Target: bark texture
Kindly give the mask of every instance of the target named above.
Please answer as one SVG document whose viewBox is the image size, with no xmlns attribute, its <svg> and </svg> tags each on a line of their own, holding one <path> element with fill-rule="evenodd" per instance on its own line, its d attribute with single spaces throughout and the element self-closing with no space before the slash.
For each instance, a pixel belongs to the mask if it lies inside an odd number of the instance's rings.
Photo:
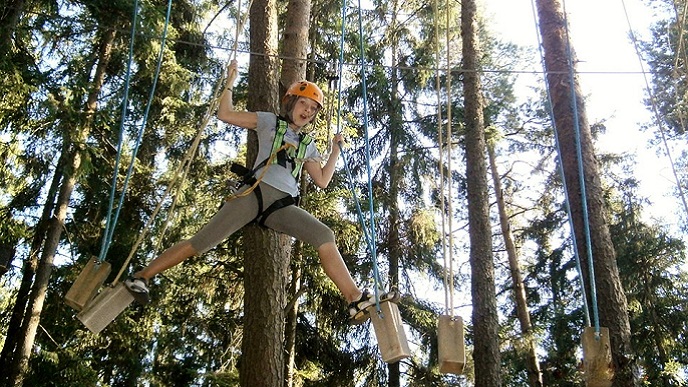
<svg viewBox="0 0 688 387">
<path fill-rule="evenodd" d="M 475 386 L 480 387 L 496 387 L 501 385 L 501 377 L 500 373 L 501 359 L 499 348 L 498 323 L 490 221 L 489 216 L 489 200 L 487 180 L 486 151 L 484 124 L 482 87 L 479 72 L 480 47 L 477 35 L 476 4 L 474 0 L 464 0 L 461 9 L 461 26 L 463 63 L 464 105 L 465 113 L 467 194 L 468 204 L 471 277 L 472 311 L 472 320 L 475 338 L 473 355 L 475 367 Z"/>
<path fill-rule="evenodd" d="M 575 74 L 576 59 L 568 38 L 562 6 L 559 0 L 538 0 L 536 4 L 544 50 L 547 81 L 551 97 L 560 155 L 563 166 L 577 249 L 581 262 L 588 301 L 591 308 L 595 305 L 592 301 L 592 291 L 596 290 L 600 326 L 609 327 L 615 375 L 613 385 L 619 387 L 639 386 L 638 375 L 630 340 L 631 334 L 626 297 L 619 276 L 615 253 L 605 215 L 607 211 L 604 204 L 602 187 L 597 160 L 594 153 L 593 142 L 577 77 L 571 78 L 570 73 Z M 586 236 L 584 210 L 587 209 L 589 233 L 594 275 L 591 279 Z M 579 177 L 579 158 L 583 167 L 583 183 Z"/>
</svg>

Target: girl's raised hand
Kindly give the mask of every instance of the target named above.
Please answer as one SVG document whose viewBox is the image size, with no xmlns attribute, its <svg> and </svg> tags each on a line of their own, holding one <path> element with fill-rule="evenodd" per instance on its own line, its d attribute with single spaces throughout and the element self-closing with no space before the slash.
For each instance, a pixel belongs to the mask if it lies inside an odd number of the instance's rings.
<svg viewBox="0 0 688 387">
<path fill-rule="evenodd" d="M 238 75 L 238 63 L 236 59 L 232 59 L 234 60 L 231 60 L 227 67 L 227 82 L 226 87 L 229 88 L 233 88 L 234 84 L 235 81 Z"/>
<path fill-rule="evenodd" d="M 342 150 L 345 147 L 346 143 L 344 139 L 344 135 L 341 133 L 336 133 L 333 137 L 332 141 L 332 145 L 333 149 L 339 149 L 340 146 Z"/>
</svg>

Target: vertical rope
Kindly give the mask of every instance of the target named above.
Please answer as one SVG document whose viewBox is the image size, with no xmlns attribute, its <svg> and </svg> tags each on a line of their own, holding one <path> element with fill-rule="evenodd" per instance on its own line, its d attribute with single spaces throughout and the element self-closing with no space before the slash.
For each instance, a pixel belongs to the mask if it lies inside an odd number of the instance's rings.
<svg viewBox="0 0 688 387">
<path fill-rule="evenodd" d="M 644 79 L 646 90 L 649 96 L 654 117 L 667 157 L 669 160 L 672 172 L 683 206 L 686 216 L 688 216 L 688 202 L 678 175 L 666 135 L 666 131 L 662 123 L 661 117 L 655 96 L 651 89 L 644 66 L 636 38 L 631 27 L 624 0 L 622 3 L 629 28 L 629 33 L 635 49 Z"/>
<path fill-rule="evenodd" d="M 560 156 L 558 158 L 558 167 L 563 186 L 565 199 L 564 202 L 568 217 L 569 226 L 572 234 L 573 254 L 575 259 L 582 296 L 584 316 L 586 326 L 590 326 L 591 322 L 588 301 L 582 274 L 583 273 L 577 246 L 577 241 L 573 224 L 567 185 L 564 170 L 563 163 Z M 561 155 L 561 150 L 557 132 L 556 124 L 554 119 L 553 106 L 551 94 L 547 80 L 547 73 L 540 34 L 536 33 L 543 70 L 543 75 L 549 110 L 549 114 L 554 132 L 554 136 L 555 144 L 558 154 Z M 536 32 L 538 30 L 537 15 L 534 0 L 531 3 Z"/>
<path fill-rule="evenodd" d="M 184 157 L 175 170 L 172 178 L 153 212 L 144 226 L 139 236 L 129 252 L 129 254 L 113 282 L 116 283 L 123 274 L 130 261 L 140 245 L 146 237 L 155 218 L 156 218 L 162 207 L 164 199 L 169 195 L 175 186 L 180 189 L 182 183 L 186 178 L 201 141 L 203 130 L 207 126 L 217 107 L 224 84 L 224 80 L 220 80 L 216 84 L 211 102 L 192 142 Z M 232 59 L 236 59 L 240 32 L 243 28 L 247 19 L 253 0 L 249 0 L 247 11 L 241 19 L 239 17 L 241 13 L 241 3 L 238 4 L 236 21 L 235 40 L 233 46 L 233 54 Z M 174 198 L 171 206 L 168 212 L 173 213 L 178 199 L 178 193 Z M 165 225 L 160 235 L 164 234 L 167 227 L 167 221 Z M 155 250 L 158 250 L 161 240 L 159 240 Z M 170 9 L 168 4 L 168 20 Z"/>
<path fill-rule="evenodd" d="M 345 170 L 347 174 L 347 181 L 355 203 L 357 213 L 368 249 L 370 251 L 373 269 L 374 293 L 377 314 L 381 313 L 380 303 L 378 291 L 381 287 L 381 282 L 378 267 L 376 247 L 375 240 L 376 240 L 374 214 L 372 182 L 372 170 L 370 164 L 371 157 L 368 130 L 367 97 L 365 62 L 363 40 L 363 34 L 361 8 L 361 4 L 359 0 L 358 7 L 358 22 L 360 38 L 360 62 L 363 96 L 364 129 L 364 133 L 366 157 L 369 209 L 369 216 L 367 224 L 357 196 L 356 195 L 347 155 L 343 148 L 339 145 L 344 162 Z M 338 66 L 338 74 L 339 72 L 337 91 L 338 95 L 337 102 L 337 115 L 336 119 L 337 129 L 337 133 L 341 133 L 341 109 L 342 79 L 344 47 L 346 24 L 346 13 L 347 1 L 343 0 L 342 5 L 341 17 L 342 23 L 340 45 L 340 54 Z"/>
<path fill-rule="evenodd" d="M 342 88 L 342 79 L 344 48 L 345 44 L 346 26 L 347 13 L 346 15 L 347 0 L 343 0 L 342 4 L 341 15 L 340 52 L 337 71 L 339 75 L 337 85 L 337 98 L 336 117 L 337 133 L 341 133 L 341 112 L 342 106 L 341 102 Z M 355 193 L 355 188 L 353 184 L 353 177 L 349 166 L 348 157 L 343 148 L 339 144 L 342 157 L 344 161 L 345 170 L 347 174 L 347 183 L 352 194 L 357 212 L 359 223 L 361 224 L 365 242 L 370 250 L 373 242 L 369 233 L 357 195 Z"/>
<path fill-rule="evenodd" d="M 144 115 L 137 137 L 123 185 L 122 191 L 118 205 L 114 217 L 106 235 L 101 254 L 103 258 L 106 255 L 114 233 L 114 225 L 116 225 L 120 211 L 133 170 L 137 153 L 140 146 L 152 103 L 159 76 L 164 53 L 166 39 L 171 11 L 172 0 L 169 0 L 167 10 L 163 33 L 161 40 L 161 45 L 156 68 L 147 106 L 145 110 Z M 118 172 L 115 169 L 115 174 Z"/>
<path fill-rule="evenodd" d="M 373 241 L 369 234 L 369 230 L 366 224 L 361 206 L 357 196 L 355 193 L 355 187 L 353 183 L 354 180 L 351 171 L 349 167 L 348 156 L 344 149 L 339 145 L 344 164 L 345 170 L 347 174 L 347 183 L 352 194 L 357 212 L 357 216 L 361 225 L 366 245 L 369 249 Z M 337 100 L 338 104 L 337 121 L 337 134 L 341 131 L 340 127 L 341 105 L 341 76 L 340 76 L 338 86 L 338 96 Z M 344 23 L 342 23 L 342 35 L 340 52 L 343 53 L 344 41 Z M 345 18 L 345 14 L 346 0 L 344 0 L 344 4 L 342 8 L 343 12 L 342 13 L 343 21 Z M 341 75 L 341 73 L 343 59 L 340 55 L 339 69 Z"/>
<path fill-rule="evenodd" d="M 445 315 L 449 315 L 449 288 L 447 266 L 448 266 L 447 257 L 447 245 L 446 241 L 447 235 L 445 193 L 444 186 L 445 186 L 443 141 L 444 142 L 442 118 L 442 110 L 441 83 L 439 67 L 440 61 L 440 53 L 439 46 L 440 42 L 438 17 L 439 13 L 439 7 L 438 0 L 434 0 L 434 16 L 435 50 L 436 69 L 435 72 L 435 82 L 437 102 L 437 117 L 439 153 L 438 162 L 439 176 L 440 208 L 442 237 L 441 241 L 442 245 L 443 269 L 443 283 L 445 294 Z"/>
<path fill-rule="evenodd" d="M 374 209 L 372 180 L 371 155 L 368 128 L 368 110 L 366 76 L 366 66 L 364 46 L 361 4 L 361 0 L 358 0 L 358 19 L 360 50 L 359 60 L 362 88 L 364 124 L 364 133 L 366 157 L 369 210 L 369 219 L 370 237 L 372 242 L 370 246 L 371 256 L 373 267 L 373 273 L 375 285 L 375 298 L 377 313 L 381 312 L 379 301 L 379 296 L 378 292 L 380 281 L 377 258 L 376 248 L 375 217 Z"/>
<path fill-rule="evenodd" d="M 138 0 L 135 0 L 134 5 L 132 19 L 132 25 L 130 37 L 130 43 L 125 80 L 124 91 L 117 149 L 117 156 L 115 162 L 113 177 L 111 185 L 109 201 L 103 240 L 98 258 L 99 262 L 103 262 L 110 244 L 112 221 L 112 215 L 114 204 L 114 198 L 116 193 L 117 179 L 121 157 L 122 145 L 123 141 L 124 125 L 127 114 L 129 89 L 131 77 L 131 70 L 133 59 L 134 44 L 136 29 L 136 25 L 138 9 Z"/>
<path fill-rule="evenodd" d="M 571 106 L 574 119 L 575 144 L 576 148 L 578 165 L 578 175 L 581 193 L 583 221 L 586 247 L 589 273 L 590 290 L 595 331 L 598 335 L 600 330 L 599 321 L 599 315 L 597 301 L 596 288 L 591 239 L 589 224 L 589 216 L 587 202 L 587 191 L 585 182 L 584 167 L 580 134 L 580 126 L 574 75 L 573 68 L 572 53 L 566 11 L 566 2 L 562 0 L 564 15 L 564 22 L 567 56 L 567 63 L 571 94 Z"/>
<path fill-rule="evenodd" d="M 449 177 L 447 184 L 449 194 L 451 194 L 453 186 L 452 181 L 452 150 L 453 146 L 452 142 L 453 138 L 452 133 L 452 99 L 451 94 L 452 86 L 451 79 L 452 75 L 451 70 L 451 62 L 450 47 L 451 37 L 450 28 L 451 22 L 449 8 L 449 3 L 447 0 L 446 4 L 447 8 L 445 21 L 446 25 L 446 40 L 445 45 L 447 58 L 446 59 L 447 66 L 446 71 L 447 118 L 447 161 L 448 169 L 447 173 Z M 449 291 L 449 298 L 450 316 L 454 316 L 454 281 L 453 252 L 454 248 L 453 235 L 453 211 L 452 200 L 449 200 L 447 207 L 448 217 L 449 243 Z"/>
</svg>

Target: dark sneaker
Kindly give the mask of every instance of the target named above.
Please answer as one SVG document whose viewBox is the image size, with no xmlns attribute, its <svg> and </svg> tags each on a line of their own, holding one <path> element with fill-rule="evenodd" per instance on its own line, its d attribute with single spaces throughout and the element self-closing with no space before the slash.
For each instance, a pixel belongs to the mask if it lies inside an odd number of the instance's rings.
<svg viewBox="0 0 688 387">
<path fill-rule="evenodd" d="M 150 303 L 150 298 L 148 286 L 148 281 L 142 278 L 130 278 L 124 281 L 125 286 L 133 296 L 136 301 L 143 305 Z"/>
<path fill-rule="evenodd" d="M 369 313 L 372 307 L 376 305 L 375 295 L 370 293 L 367 289 L 364 289 L 360 298 L 354 302 L 350 303 L 348 308 L 350 316 L 349 323 L 352 325 L 358 325 L 364 323 L 369 317 Z M 379 290 L 378 293 L 378 300 L 380 303 L 389 301 L 397 303 L 399 299 L 399 295 L 397 291 L 393 290 L 389 292 L 383 292 Z"/>
</svg>

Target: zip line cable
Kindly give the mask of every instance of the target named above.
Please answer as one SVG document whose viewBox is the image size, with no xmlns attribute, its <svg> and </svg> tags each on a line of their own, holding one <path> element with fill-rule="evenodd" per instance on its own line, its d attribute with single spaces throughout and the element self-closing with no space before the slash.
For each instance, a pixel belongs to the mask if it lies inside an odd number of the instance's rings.
<svg viewBox="0 0 688 387">
<path fill-rule="evenodd" d="M 260 53 L 251 51 L 247 49 L 237 49 L 235 52 L 255 56 L 269 57 L 279 59 L 298 60 L 315 64 L 328 65 L 327 61 L 312 59 L 299 58 L 285 55 Z M 535 70 L 513 70 L 493 69 L 482 69 L 456 69 L 455 71 L 466 73 L 474 72 L 481 73 L 506 74 L 543 74 L 543 71 Z M 233 50 L 223 46 L 211 44 L 202 44 L 182 39 L 169 38 L 168 41 L 173 42 L 179 45 L 186 45 L 192 47 L 201 47 L 209 50 L 228 51 Z M 431 71 L 437 71 L 442 69 L 420 66 L 400 66 L 378 65 L 368 64 L 369 67 L 406 70 Z M 642 74 L 642 72 L 636 71 L 577 71 L 577 74 L 612 75 L 633 75 Z M 79 19 L 63 16 L 54 16 L 39 12 L 26 11 L 26 14 L 41 16 L 50 20 L 60 20 L 69 22 L 78 23 Z M 137 37 L 150 40 L 156 37 L 146 33 L 138 33 Z M 107 30 L 113 30 L 119 32 L 130 32 L 119 28 L 110 28 Z M 345 63 L 348 65 L 356 65 L 351 63 Z M 550 72 L 550 74 L 555 74 L 558 72 Z"/>
<path fill-rule="evenodd" d="M 559 173 L 560 173 L 563 186 L 565 199 L 564 202 L 572 235 L 573 253 L 575 261 L 582 293 L 584 317 L 586 326 L 591 326 L 591 321 L 585 286 L 582 275 L 583 273 L 577 246 L 577 241 L 573 224 L 572 214 L 568 195 L 568 191 L 562 159 L 560 155 L 558 158 Z M 535 26 L 537 40 L 543 69 L 545 89 L 548 101 L 549 113 L 550 118 L 554 132 L 554 136 L 555 144 L 558 154 L 561 155 L 561 149 L 557 133 L 558 132 L 554 118 L 553 105 L 551 91 L 546 76 L 547 72 L 544 58 L 543 45 L 540 34 L 538 32 L 538 21 L 535 0 L 531 0 L 531 4 Z"/>
<path fill-rule="evenodd" d="M 498 74 L 542 74 L 542 71 L 534 70 L 511 70 L 497 69 L 493 70 L 487 69 L 474 69 L 470 70 L 464 69 L 457 69 L 456 71 L 465 72 L 491 73 Z M 260 56 L 273 57 L 279 59 L 301 60 L 310 63 L 327 65 L 327 62 L 322 60 L 298 58 L 289 56 L 254 52 L 249 50 L 237 49 L 238 53 Z M 167 40 L 180 45 L 185 45 L 193 47 L 199 47 L 211 50 L 217 50 L 222 51 L 231 49 L 220 45 L 202 44 L 182 39 L 177 39 L 171 38 Z M 43 17 L 48 20 L 60 20 L 73 23 L 79 23 L 78 19 L 73 17 L 49 15 L 43 12 L 27 11 L 24 13 Z M 642 72 L 634 71 L 577 71 L 578 74 L 615 75 L 632 75 L 643 74 Z M 436 71 L 441 69 L 419 66 L 414 67 L 408 66 L 397 66 L 375 65 L 368 64 L 369 67 L 409 70 L 428 71 Z M 156 37 L 146 33 L 139 33 L 138 37 L 149 40 Z M 108 29 L 123 33 L 130 31 L 117 28 L 110 28 Z M 374 11 L 363 9 L 372 13 Z M 355 65 L 348 62 L 347 65 Z M 11 5 L 8 9 L 13 9 Z"/>
</svg>

